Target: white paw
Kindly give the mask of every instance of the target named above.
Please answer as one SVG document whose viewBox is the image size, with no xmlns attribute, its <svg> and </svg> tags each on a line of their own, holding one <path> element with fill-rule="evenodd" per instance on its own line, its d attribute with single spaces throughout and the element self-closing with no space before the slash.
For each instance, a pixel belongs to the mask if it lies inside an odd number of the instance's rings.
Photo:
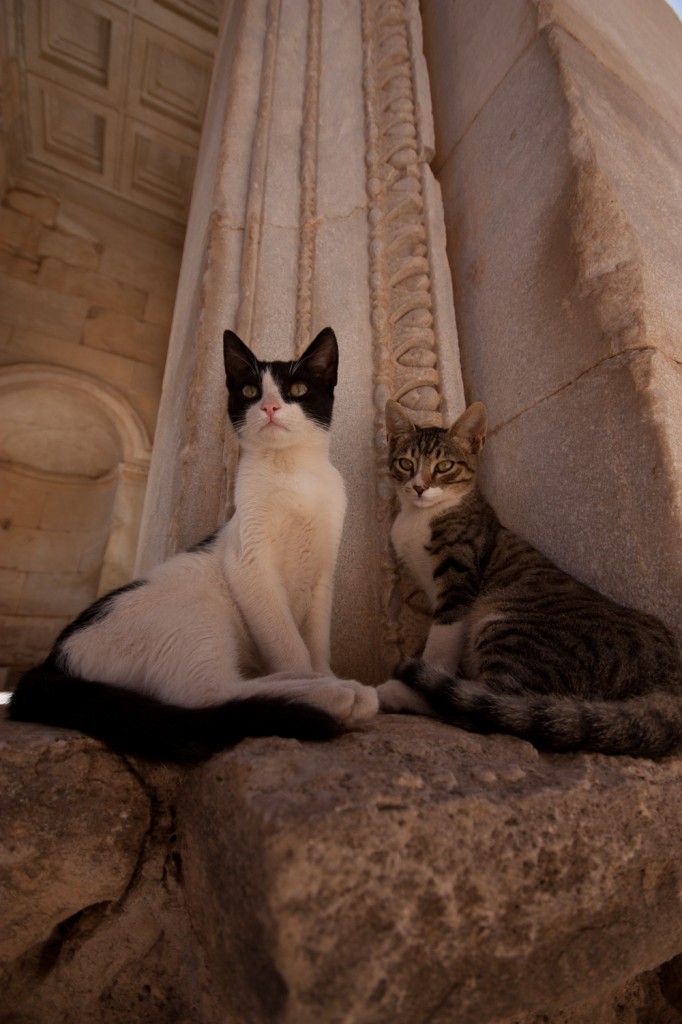
<svg viewBox="0 0 682 1024">
<path fill-rule="evenodd" d="M 372 719 L 378 711 L 378 697 L 375 688 L 364 685 L 356 681 L 328 677 L 325 681 L 317 685 L 314 690 L 305 692 L 305 699 L 331 714 L 347 726 Z"/>
<path fill-rule="evenodd" d="M 378 686 L 377 690 L 379 701 L 380 711 L 387 713 L 397 713 L 406 712 L 432 716 L 433 713 L 425 699 L 400 680 L 390 679 Z"/>
</svg>

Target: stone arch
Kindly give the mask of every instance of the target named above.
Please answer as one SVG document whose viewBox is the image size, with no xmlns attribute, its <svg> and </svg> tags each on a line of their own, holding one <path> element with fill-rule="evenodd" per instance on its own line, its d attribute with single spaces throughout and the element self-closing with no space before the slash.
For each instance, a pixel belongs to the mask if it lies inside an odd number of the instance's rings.
<svg viewBox="0 0 682 1024">
<path fill-rule="evenodd" d="M 111 385 L 76 371 L 44 364 L 20 364 L 0 368 L 0 620 L 3 639 L 0 649 L 0 665 L 23 666 L 43 656 L 61 627 L 98 595 L 131 579 L 142 505 L 152 447 L 145 426 L 128 401 Z"/>
</svg>

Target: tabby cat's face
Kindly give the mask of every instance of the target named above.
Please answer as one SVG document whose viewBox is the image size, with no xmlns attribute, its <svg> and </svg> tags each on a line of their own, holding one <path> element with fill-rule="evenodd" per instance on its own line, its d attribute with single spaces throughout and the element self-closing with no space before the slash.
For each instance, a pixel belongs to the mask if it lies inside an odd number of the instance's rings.
<svg viewBox="0 0 682 1024">
<path fill-rule="evenodd" d="M 431 507 L 446 501 L 451 504 L 461 499 L 471 485 L 474 476 L 476 459 L 452 438 L 444 428 L 417 428 L 409 435 L 400 435 L 391 446 L 390 470 L 399 487 L 401 496 L 418 507 Z"/>
<path fill-rule="evenodd" d="M 315 339 L 299 359 L 292 361 L 261 361 L 231 330 L 224 333 L 224 355 L 228 396 L 228 414 L 243 444 L 268 448 L 282 448 L 328 432 L 331 421 L 334 389 L 337 377 L 338 350 L 334 332 L 327 327 Z"/>
<path fill-rule="evenodd" d="M 450 428 L 419 427 L 412 422 L 404 409 L 395 402 L 389 401 L 386 408 L 386 417 L 389 446 L 389 468 L 397 484 L 402 504 L 419 508 L 432 508 L 441 504 L 456 505 L 466 494 L 473 484 L 478 463 L 478 455 L 483 447 L 487 426 L 487 414 L 482 402 L 473 403 Z"/>
</svg>

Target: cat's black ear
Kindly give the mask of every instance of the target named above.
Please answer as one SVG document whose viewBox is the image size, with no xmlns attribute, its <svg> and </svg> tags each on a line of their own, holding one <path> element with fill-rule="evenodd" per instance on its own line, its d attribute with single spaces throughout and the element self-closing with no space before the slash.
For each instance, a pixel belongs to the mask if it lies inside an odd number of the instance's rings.
<svg viewBox="0 0 682 1024">
<path fill-rule="evenodd" d="M 398 435 L 408 435 L 414 432 L 416 429 L 415 425 L 400 405 L 395 400 L 388 400 L 385 409 L 385 414 L 386 428 L 389 440 Z"/>
<path fill-rule="evenodd" d="M 486 437 L 488 420 L 486 406 L 480 401 L 476 401 L 466 409 L 449 430 L 448 433 L 473 454 L 478 454 L 483 448 Z"/>
<path fill-rule="evenodd" d="M 227 386 L 229 387 L 232 381 L 239 380 L 245 376 L 251 376 L 257 369 L 257 360 L 246 344 L 231 330 L 225 330 L 223 336 L 223 344 L 224 362 Z"/>
<path fill-rule="evenodd" d="M 314 339 L 298 360 L 299 365 L 305 364 L 305 368 L 315 375 L 328 389 L 333 390 L 337 382 L 338 360 L 338 345 L 334 331 L 329 327 L 325 327 Z"/>
</svg>

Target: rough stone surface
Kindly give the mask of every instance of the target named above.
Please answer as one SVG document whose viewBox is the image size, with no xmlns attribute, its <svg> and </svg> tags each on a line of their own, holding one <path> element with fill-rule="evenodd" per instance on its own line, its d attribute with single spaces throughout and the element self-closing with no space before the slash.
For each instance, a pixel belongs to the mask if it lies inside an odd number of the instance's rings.
<svg viewBox="0 0 682 1024">
<path fill-rule="evenodd" d="M 191 770 L 129 763 L 79 734 L 0 721 L 2 856 L 0 863 L 0 1022 L 11 1024 L 269 1024 L 612 1024 L 679 1024 L 682 933 L 679 801 L 682 791 L 682 761 L 651 762 L 591 755 L 540 755 L 526 743 L 507 737 L 478 737 L 429 720 L 384 715 L 363 730 L 323 745 L 273 739 L 249 740 Z"/>
<path fill-rule="evenodd" d="M 120 899 L 136 870 L 143 838 L 149 825 L 149 803 L 139 783 L 121 759 L 88 740 L 35 726 L 11 724 L 2 719 L 0 723 L 0 819 L 2 823 L 2 852 L 0 876 L 0 960 L 6 964 L 37 943 L 46 941 L 56 926 L 84 908 Z"/>
<path fill-rule="evenodd" d="M 682 948 L 682 870 L 680 866 L 682 761 L 655 763 L 595 756 L 542 756 L 525 742 L 503 737 L 479 738 L 431 721 L 384 716 L 365 730 L 320 747 L 279 740 L 249 741 L 211 761 L 191 778 L 180 802 L 187 895 L 197 931 L 206 936 L 209 967 L 220 995 L 237 1020 L 308 1022 L 492 1024 L 523 1013 L 556 1012 L 577 1002 L 602 999 L 637 973 L 670 959 Z"/>
<path fill-rule="evenodd" d="M 71 732 L 10 723 L 0 717 L 0 820 L 3 828 L 0 861 L 0 1021 L 5 1024 L 180 1024 L 223 1019 L 206 1016 L 201 1008 L 204 978 L 200 946 L 190 930 L 182 899 L 182 865 L 178 853 L 174 797 L 179 775 L 162 768 L 139 770 L 94 741 Z"/>
</svg>

